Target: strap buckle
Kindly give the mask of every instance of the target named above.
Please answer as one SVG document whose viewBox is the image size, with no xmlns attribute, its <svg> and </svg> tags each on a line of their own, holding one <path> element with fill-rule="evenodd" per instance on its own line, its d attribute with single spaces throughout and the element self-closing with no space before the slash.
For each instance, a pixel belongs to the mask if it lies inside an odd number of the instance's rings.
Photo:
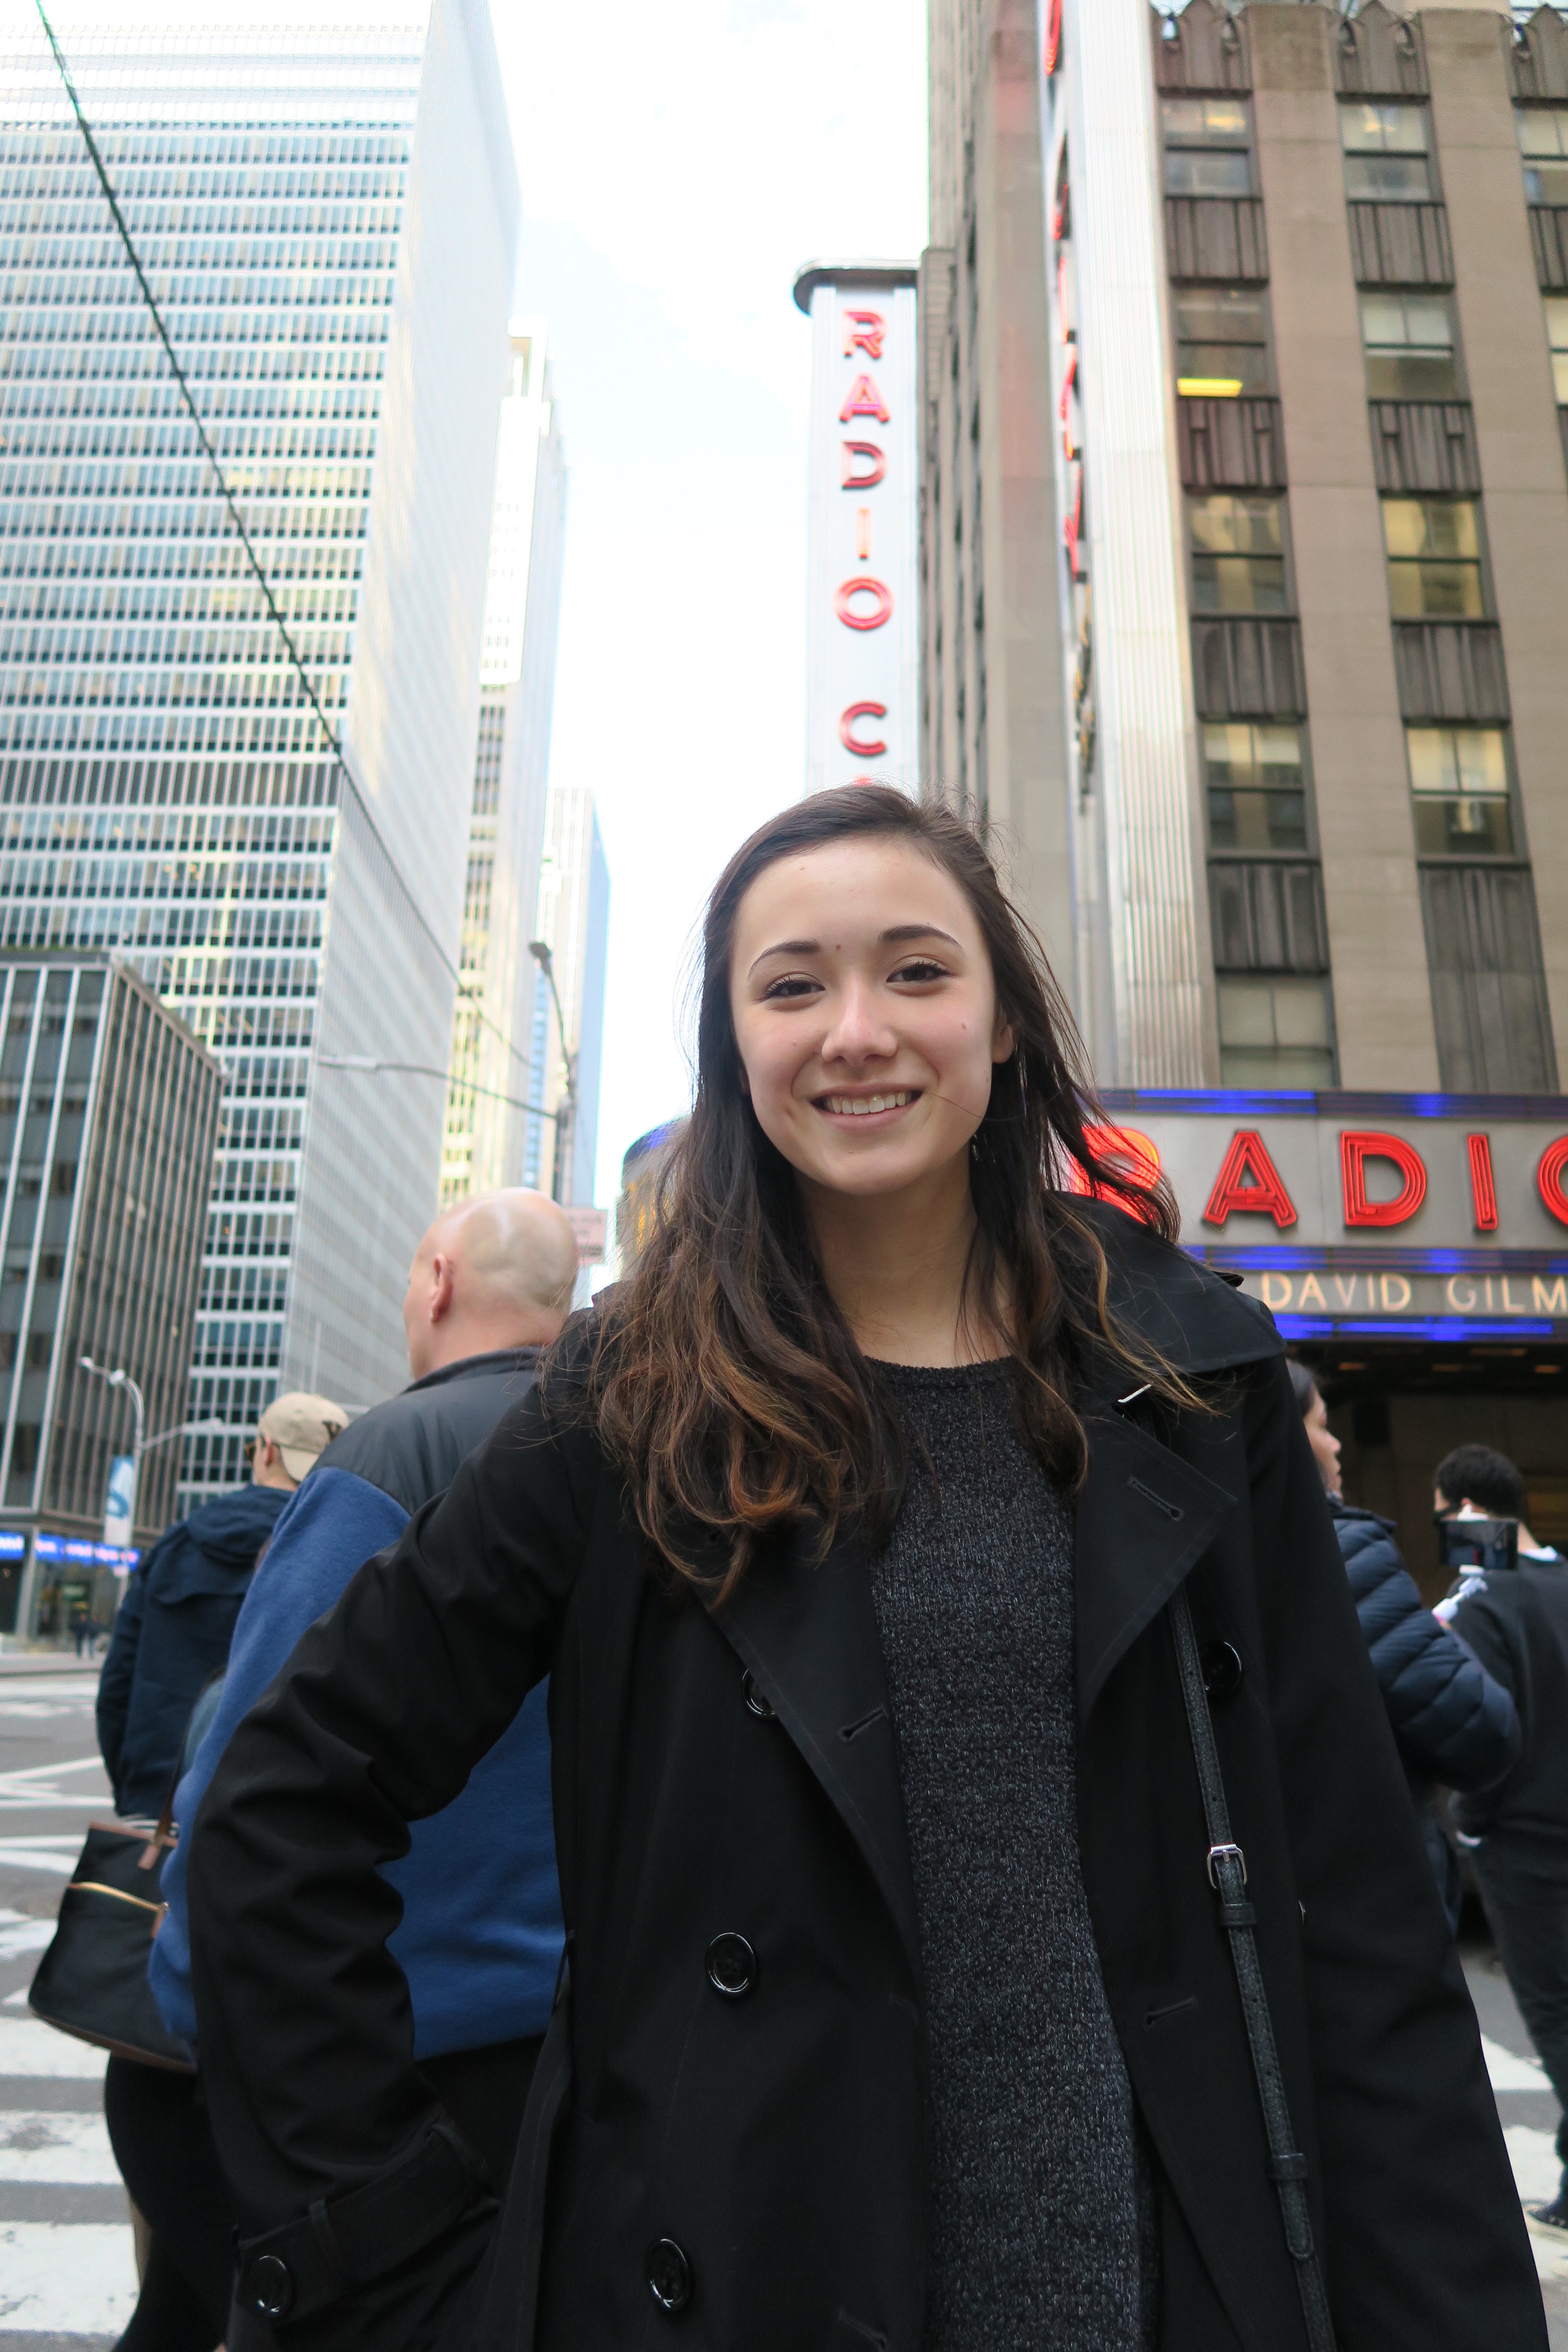
<svg viewBox="0 0 1568 2352">
<path fill-rule="evenodd" d="M 1239 1867 L 1243 1885 L 1247 1884 L 1247 1874 L 1244 1853 L 1237 1843 L 1227 1842 L 1210 1845 L 1207 1857 L 1207 1873 L 1211 1885 L 1216 1893 L 1220 1891 L 1215 1864 L 1220 1859 L 1233 1859 Z"/>
</svg>

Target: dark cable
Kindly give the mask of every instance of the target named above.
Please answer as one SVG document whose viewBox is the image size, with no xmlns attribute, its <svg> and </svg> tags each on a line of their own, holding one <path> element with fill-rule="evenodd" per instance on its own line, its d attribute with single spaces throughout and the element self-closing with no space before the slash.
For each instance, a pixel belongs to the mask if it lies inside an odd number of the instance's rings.
<svg viewBox="0 0 1568 2352">
<path fill-rule="evenodd" d="M 363 819 L 395 880 L 444 968 L 452 974 L 459 995 L 469 1002 L 479 1022 L 495 1034 L 526 1071 L 532 1064 L 482 1008 L 478 991 L 464 981 L 459 968 L 447 955 L 391 853 L 348 763 L 341 740 L 327 718 L 276 599 L 267 572 L 257 554 L 162 317 L 65 59 L 44 7 L 44 0 L 36 0 L 37 10 L 100 184 L 157 334 L 245 553 L 295 673 Z"/>
</svg>

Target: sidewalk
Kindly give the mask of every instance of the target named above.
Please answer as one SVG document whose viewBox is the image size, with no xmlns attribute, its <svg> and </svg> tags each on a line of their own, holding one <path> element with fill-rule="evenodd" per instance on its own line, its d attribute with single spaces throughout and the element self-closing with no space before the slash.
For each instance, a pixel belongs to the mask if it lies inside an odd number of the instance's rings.
<svg viewBox="0 0 1568 2352">
<path fill-rule="evenodd" d="M 1464 1942 L 1461 1948 L 1466 1976 L 1480 2024 L 1492 2085 L 1522 2202 L 1543 2201 L 1554 2195 L 1560 2179 L 1553 2141 L 1562 2111 L 1544 2077 L 1511 1993 L 1489 1941 Z M 1568 2352 L 1568 2233 L 1527 2223 L 1541 2280 L 1552 2352 Z"/>
<path fill-rule="evenodd" d="M 102 1664 L 103 1651 L 92 1659 L 77 1657 L 73 1649 L 68 1651 L 35 1650 L 0 1652 L 0 1679 L 17 1675 L 95 1673 Z"/>
</svg>

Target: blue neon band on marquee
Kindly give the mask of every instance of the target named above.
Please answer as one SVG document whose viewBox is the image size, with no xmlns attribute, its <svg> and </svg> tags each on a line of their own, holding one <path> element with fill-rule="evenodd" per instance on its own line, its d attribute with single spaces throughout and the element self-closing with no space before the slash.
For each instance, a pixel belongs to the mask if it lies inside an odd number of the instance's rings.
<svg viewBox="0 0 1568 2352">
<path fill-rule="evenodd" d="M 1503 1321 L 1465 1318 L 1423 1319 L 1393 1316 L 1371 1320 L 1299 1317 L 1279 1312 L 1274 1318 L 1280 1335 L 1287 1339 L 1342 1339 L 1354 1336 L 1386 1339 L 1392 1337 L 1451 1344 L 1483 1339 L 1555 1339 L 1556 1328 L 1552 1322 L 1523 1318 Z"/>
<path fill-rule="evenodd" d="M 1131 1112 L 1140 1108 L 1173 1114 L 1238 1118 L 1287 1117 L 1352 1120 L 1373 1116 L 1500 1121 L 1513 1119 L 1568 1125 L 1568 1096 L 1542 1096 L 1231 1089 L 1137 1088 L 1105 1090 L 1100 1098 L 1108 1111 Z"/>
</svg>

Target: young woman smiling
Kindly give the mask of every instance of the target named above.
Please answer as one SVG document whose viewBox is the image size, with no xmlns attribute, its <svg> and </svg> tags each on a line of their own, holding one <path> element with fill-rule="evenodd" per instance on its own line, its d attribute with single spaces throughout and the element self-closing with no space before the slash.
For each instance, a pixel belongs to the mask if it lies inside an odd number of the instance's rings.
<svg viewBox="0 0 1568 2352">
<path fill-rule="evenodd" d="M 188 1886 L 204 2078 L 245 2242 L 232 2343 L 617 2352 L 633 2344 L 744 2352 L 1436 2352 L 1546 2346 L 1539 2293 L 1464 1984 L 1446 1931 L 1271 1323 L 1174 1246 L 1174 1204 L 1094 1157 L 1091 1094 L 1046 968 L 971 833 L 945 812 L 861 787 L 808 799 L 754 835 L 716 886 L 705 927 L 696 1103 L 647 1248 L 629 1280 L 569 1333 L 551 1374 L 394 1551 L 371 1561 L 231 1743 L 195 1826 Z M 384 1945 L 398 1906 L 378 1866 L 403 1852 L 408 1822 L 441 1808 L 547 1673 L 568 1962 L 501 2213 L 412 2065 L 406 1991 Z M 1215 1826 L 1214 1748 L 1231 1818 Z"/>
</svg>

